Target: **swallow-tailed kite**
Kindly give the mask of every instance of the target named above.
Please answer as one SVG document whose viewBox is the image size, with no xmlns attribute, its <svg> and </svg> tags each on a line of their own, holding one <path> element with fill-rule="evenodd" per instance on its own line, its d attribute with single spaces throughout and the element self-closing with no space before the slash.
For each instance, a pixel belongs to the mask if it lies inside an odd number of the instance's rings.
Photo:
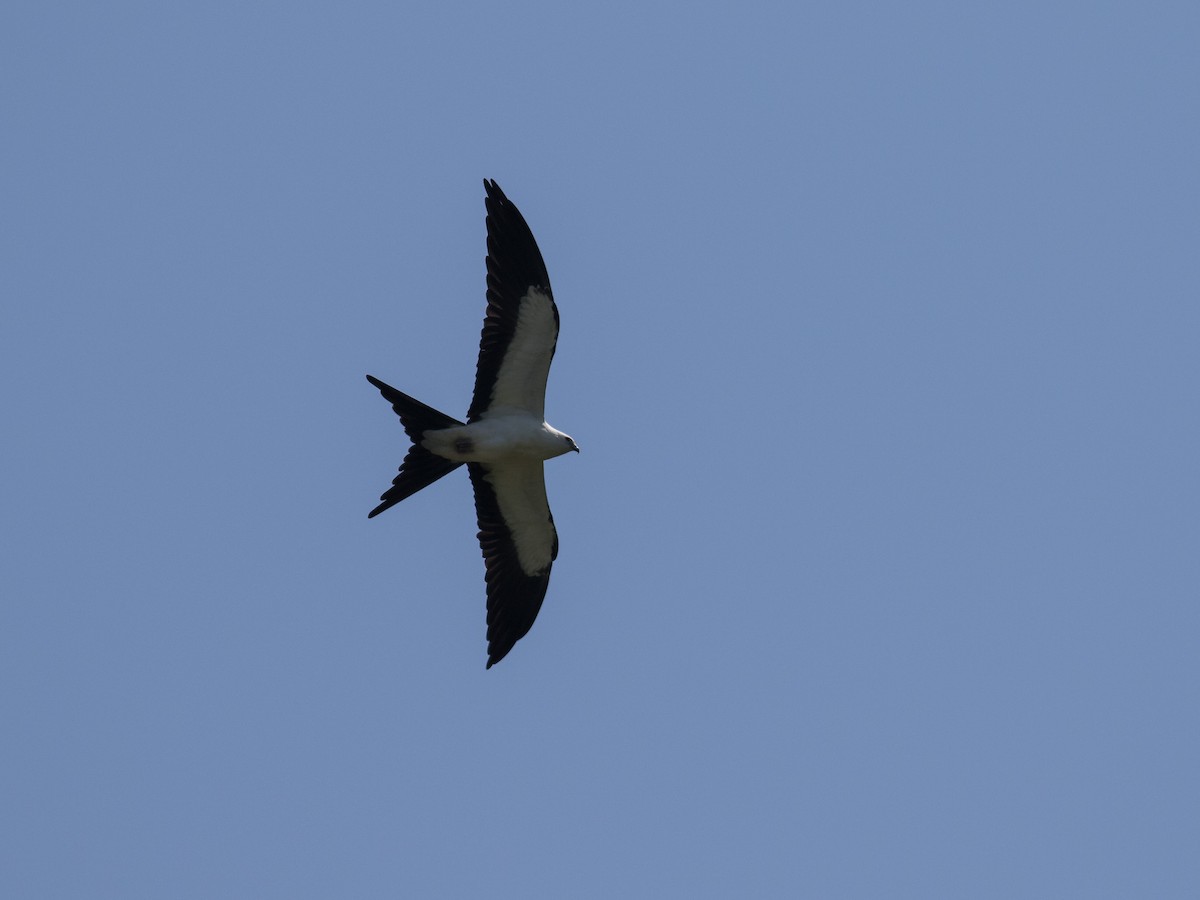
<svg viewBox="0 0 1200 900">
<path fill-rule="evenodd" d="M 532 627 L 546 593 L 552 564 L 558 553 L 558 540 L 545 489 L 543 461 L 578 449 L 573 439 L 544 422 L 545 390 L 559 330 L 559 318 L 542 255 L 522 215 L 494 181 L 485 180 L 487 243 L 487 307 L 482 333 L 474 392 L 466 424 L 425 405 L 368 374 L 367 378 L 396 411 L 412 444 L 391 486 L 368 516 L 373 517 L 466 463 L 474 490 L 480 542 L 486 568 L 488 668 L 501 660 Z"/>
</svg>

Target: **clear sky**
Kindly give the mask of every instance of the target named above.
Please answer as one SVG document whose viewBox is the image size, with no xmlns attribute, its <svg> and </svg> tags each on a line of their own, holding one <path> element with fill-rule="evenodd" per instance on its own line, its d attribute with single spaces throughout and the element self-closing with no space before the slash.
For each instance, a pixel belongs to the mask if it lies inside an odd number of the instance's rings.
<svg viewBox="0 0 1200 900">
<path fill-rule="evenodd" d="M 1194 3 L 61 3 L 12 0 L 0 12 L 0 367 L 3 419 L 0 598 L 0 896 L 8 898 L 381 898 L 414 897 L 1194 898 L 1200 895 L 1200 6 Z M 407 447 L 398 420 L 362 376 L 368 372 L 457 417 L 467 411 L 484 308 L 484 177 L 494 177 L 529 219 L 547 261 L 563 323 L 546 410 L 583 450 L 546 464 L 561 550 L 540 620 L 502 664 L 486 672 L 483 569 L 465 471 L 367 521 Z"/>
</svg>

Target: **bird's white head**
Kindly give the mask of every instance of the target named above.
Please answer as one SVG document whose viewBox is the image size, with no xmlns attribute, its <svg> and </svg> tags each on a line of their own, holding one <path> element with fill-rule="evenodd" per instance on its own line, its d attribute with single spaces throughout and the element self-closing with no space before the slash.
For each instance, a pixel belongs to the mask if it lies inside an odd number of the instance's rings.
<svg viewBox="0 0 1200 900">
<path fill-rule="evenodd" d="M 555 452 L 554 455 L 562 455 L 569 452 L 579 452 L 579 448 L 573 439 L 568 435 L 555 429 L 547 423 L 544 426 L 546 433 L 551 436 Z"/>
</svg>

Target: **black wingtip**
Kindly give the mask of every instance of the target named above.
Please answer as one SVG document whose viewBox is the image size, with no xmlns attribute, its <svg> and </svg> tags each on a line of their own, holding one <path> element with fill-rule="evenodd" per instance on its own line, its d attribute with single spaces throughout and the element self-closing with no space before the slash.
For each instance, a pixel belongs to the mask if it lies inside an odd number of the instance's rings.
<svg viewBox="0 0 1200 900">
<path fill-rule="evenodd" d="M 485 191 L 488 198 L 498 203 L 505 205 L 512 205 L 503 191 L 495 180 L 485 178 L 484 183 Z"/>
</svg>

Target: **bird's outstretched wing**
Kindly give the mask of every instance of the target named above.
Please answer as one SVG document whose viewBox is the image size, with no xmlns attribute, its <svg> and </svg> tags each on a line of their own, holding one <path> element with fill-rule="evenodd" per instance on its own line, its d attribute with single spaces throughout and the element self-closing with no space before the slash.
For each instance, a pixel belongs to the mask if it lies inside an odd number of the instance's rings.
<svg viewBox="0 0 1200 900">
<path fill-rule="evenodd" d="M 540 609 L 547 590 L 551 567 L 558 551 L 558 538 L 548 503 L 541 461 L 518 460 L 499 464 L 468 463 L 468 468 L 474 489 L 479 529 L 478 537 L 485 561 L 487 593 L 488 668 L 500 661 L 531 628 Z"/>
<path fill-rule="evenodd" d="M 543 418 L 547 378 L 557 339 L 560 324 L 544 262 L 533 235 L 518 209 L 508 200 L 495 181 L 485 179 L 487 220 L 487 309 L 482 333 L 474 393 L 468 416 L 469 423 L 492 414 L 527 412 Z"/>
</svg>

